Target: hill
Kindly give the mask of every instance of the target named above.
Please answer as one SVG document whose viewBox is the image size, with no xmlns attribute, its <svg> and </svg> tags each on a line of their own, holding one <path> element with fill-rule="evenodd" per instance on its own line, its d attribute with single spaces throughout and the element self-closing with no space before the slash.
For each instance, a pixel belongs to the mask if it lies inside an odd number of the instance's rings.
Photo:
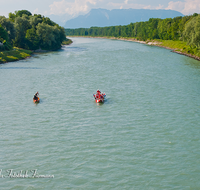
<svg viewBox="0 0 200 190">
<path fill-rule="evenodd" d="M 65 28 L 89 28 L 93 26 L 102 27 L 108 26 L 127 25 L 131 23 L 139 22 L 144 21 L 148 21 L 150 17 L 151 18 L 159 18 L 163 19 L 168 18 L 173 18 L 179 16 L 184 16 L 183 14 L 177 11 L 169 10 L 158 10 L 138 9 L 115 9 L 111 10 L 101 9 L 92 9 L 89 13 L 85 15 L 81 15 L 73 19 L 69 20 L 65 23 Z"/>
</svg>

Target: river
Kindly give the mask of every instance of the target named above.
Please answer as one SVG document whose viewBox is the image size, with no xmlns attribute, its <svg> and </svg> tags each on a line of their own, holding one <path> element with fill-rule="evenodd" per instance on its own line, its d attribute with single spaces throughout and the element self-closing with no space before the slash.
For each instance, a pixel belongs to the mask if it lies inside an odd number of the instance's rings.
<svg viewBox="0 0 200 190">
<path fill-rule="evenodd" d="M 0 65 L 0 140 L 1 144 L 0 153 L 0 189 L 43 189 L 47 190 L 52 189 L 115 189 L 119 190 L 126 189 L 150 189 L 154 190 L 169 189 L 179 189 L 183 190 L 200 189 L 200 62 L 191 58 L 177 54 L 163 48 L 132 42 L 106 39 L 84 38 L 71 38 L 74 43 L 64 47 L 59 51 L 37 54 L 25 60 Z M 98 89 L 106 93 L 106 101 L 102 104 L 96 104 L 92 95 Z M 33 94 L 39 92 L 41 101 L 37 105 L 32 102 Z"/>
</svg>

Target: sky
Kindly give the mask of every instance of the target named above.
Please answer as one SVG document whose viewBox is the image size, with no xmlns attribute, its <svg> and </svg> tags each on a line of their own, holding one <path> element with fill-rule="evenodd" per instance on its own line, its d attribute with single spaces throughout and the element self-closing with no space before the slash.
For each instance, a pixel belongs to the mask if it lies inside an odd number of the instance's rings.
<svg viewBox="0 0 200 190">
<path fill-rule="evenodd" d="M 34 14 L 40 14 L 45 16 L 56 15 L 59 19 L 64 15 L 66 21 L 79 15 L 83 15 L 88 13 L 92 9 L 102 8 L 110 10 L 115 9 L 130 9 L 128 8 L 137 9 L 158 9 L 175 10 L 180 12 L 185 15 L 190 15 L 194 13 L 200 13 L 200 0 L 30 0 L 0 0 L 0 16 L 4 16 L 7 17 L 10 12 L 14 13 L 17 10 L 27 10 Z"/>
</svg>

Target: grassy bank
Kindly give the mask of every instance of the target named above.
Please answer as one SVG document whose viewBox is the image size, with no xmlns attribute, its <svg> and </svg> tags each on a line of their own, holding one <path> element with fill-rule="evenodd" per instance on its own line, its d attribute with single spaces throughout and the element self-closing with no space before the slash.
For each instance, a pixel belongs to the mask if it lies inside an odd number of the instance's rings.
<svg viewBox="0 0 200 190">
<path fill-rule="evenodd" d="M 18 48 L 14 48 L 13 50 L 8 51 L 4 51 L 0 52 L 0 63 L 10 62 L 17 61 L 23 59 L 24 59 L 30 56 L 33 52 L 29 50 L 26 50 Z"/>
<path fill-rule="evenodd" d="M 151 42 L 148 42 L 147 40 L 147 44 L 152 45 L 154 45 L 166 48 L 173 50 L 173 52 L 178 53 L 183 55 L 188 56 L 195 59 L 200 61 L 200 50 L 196 48 L 192 48 L 191 46 L 187 45 L 187 43 L 182 41 L 164 40 L 155 40 Z"/>
<path fill-rule="evenodd" d="M 145 44 L 157 46 L 162 47 L 169 49 L 171 49 L 173 52 L 181 54 L 195 59 L 200 61 L 200 50 L 196 48 L 192 48 L 191 46 L 187 45 L 187 43 L 183 41 L 164 40 L 157 39 L 155 40 L 139 41 L 135 39 L 131 38 L 118 38 L 120 39 L 130 41 L 135 41 L 141 43 L 145 43 Z"/>
<path fill-rule="evenodd" d="M 0 64 L 8 62 L 18 61 L 19 60 L 24 59 L 31 56 L 34 52 L 45 52 L 48 50 L 34 50 L 36 51 L 27 50 L 15 47 L 13 50 L 7 51 L 0 51 Z M 63 45 L 70 45 L 72 42 L 73 44 L 72 40 L 68 39 L 61 44 Z"/>
<path fill-rule="evenodd" d="M 71 41 L 73 40 L 68 39 L 64 41 L 63 40 L 62 45 L 69 45 L 74 42 Z"/>
</svg>

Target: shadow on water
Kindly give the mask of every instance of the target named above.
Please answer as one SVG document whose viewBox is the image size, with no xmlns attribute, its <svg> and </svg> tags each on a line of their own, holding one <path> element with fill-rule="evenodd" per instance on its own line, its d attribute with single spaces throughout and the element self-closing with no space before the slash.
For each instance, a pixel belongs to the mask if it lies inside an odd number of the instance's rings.
<svg viewBox="0 0 200 190">
<path fill-rule="evenodd" d="M 43 68 L 35 67 L 0 67 L 0 69 L 41 69 Z"/>
<path fill-rule="evenodd" d="M 111 98 L 107 98 L 104 100 L 104 104 L 111 104 L 112 103 L 112 99 Z"/>
<path fill-rule="evenodd" d="M 77 52 L 79 52 L 87 50 L 87 48 L 78 47 L 74 47 L 68 46 L 66 47 L 62 47 L 61 50 L 62 51 Z"/>
<path fill-rule="evenodd" d="M 192 59 L 189 59 L 188 63 L 187 61 L 187 65 L 188 65 L 196 69 L 200 69 L 200 61 Z"/>
</svg>

